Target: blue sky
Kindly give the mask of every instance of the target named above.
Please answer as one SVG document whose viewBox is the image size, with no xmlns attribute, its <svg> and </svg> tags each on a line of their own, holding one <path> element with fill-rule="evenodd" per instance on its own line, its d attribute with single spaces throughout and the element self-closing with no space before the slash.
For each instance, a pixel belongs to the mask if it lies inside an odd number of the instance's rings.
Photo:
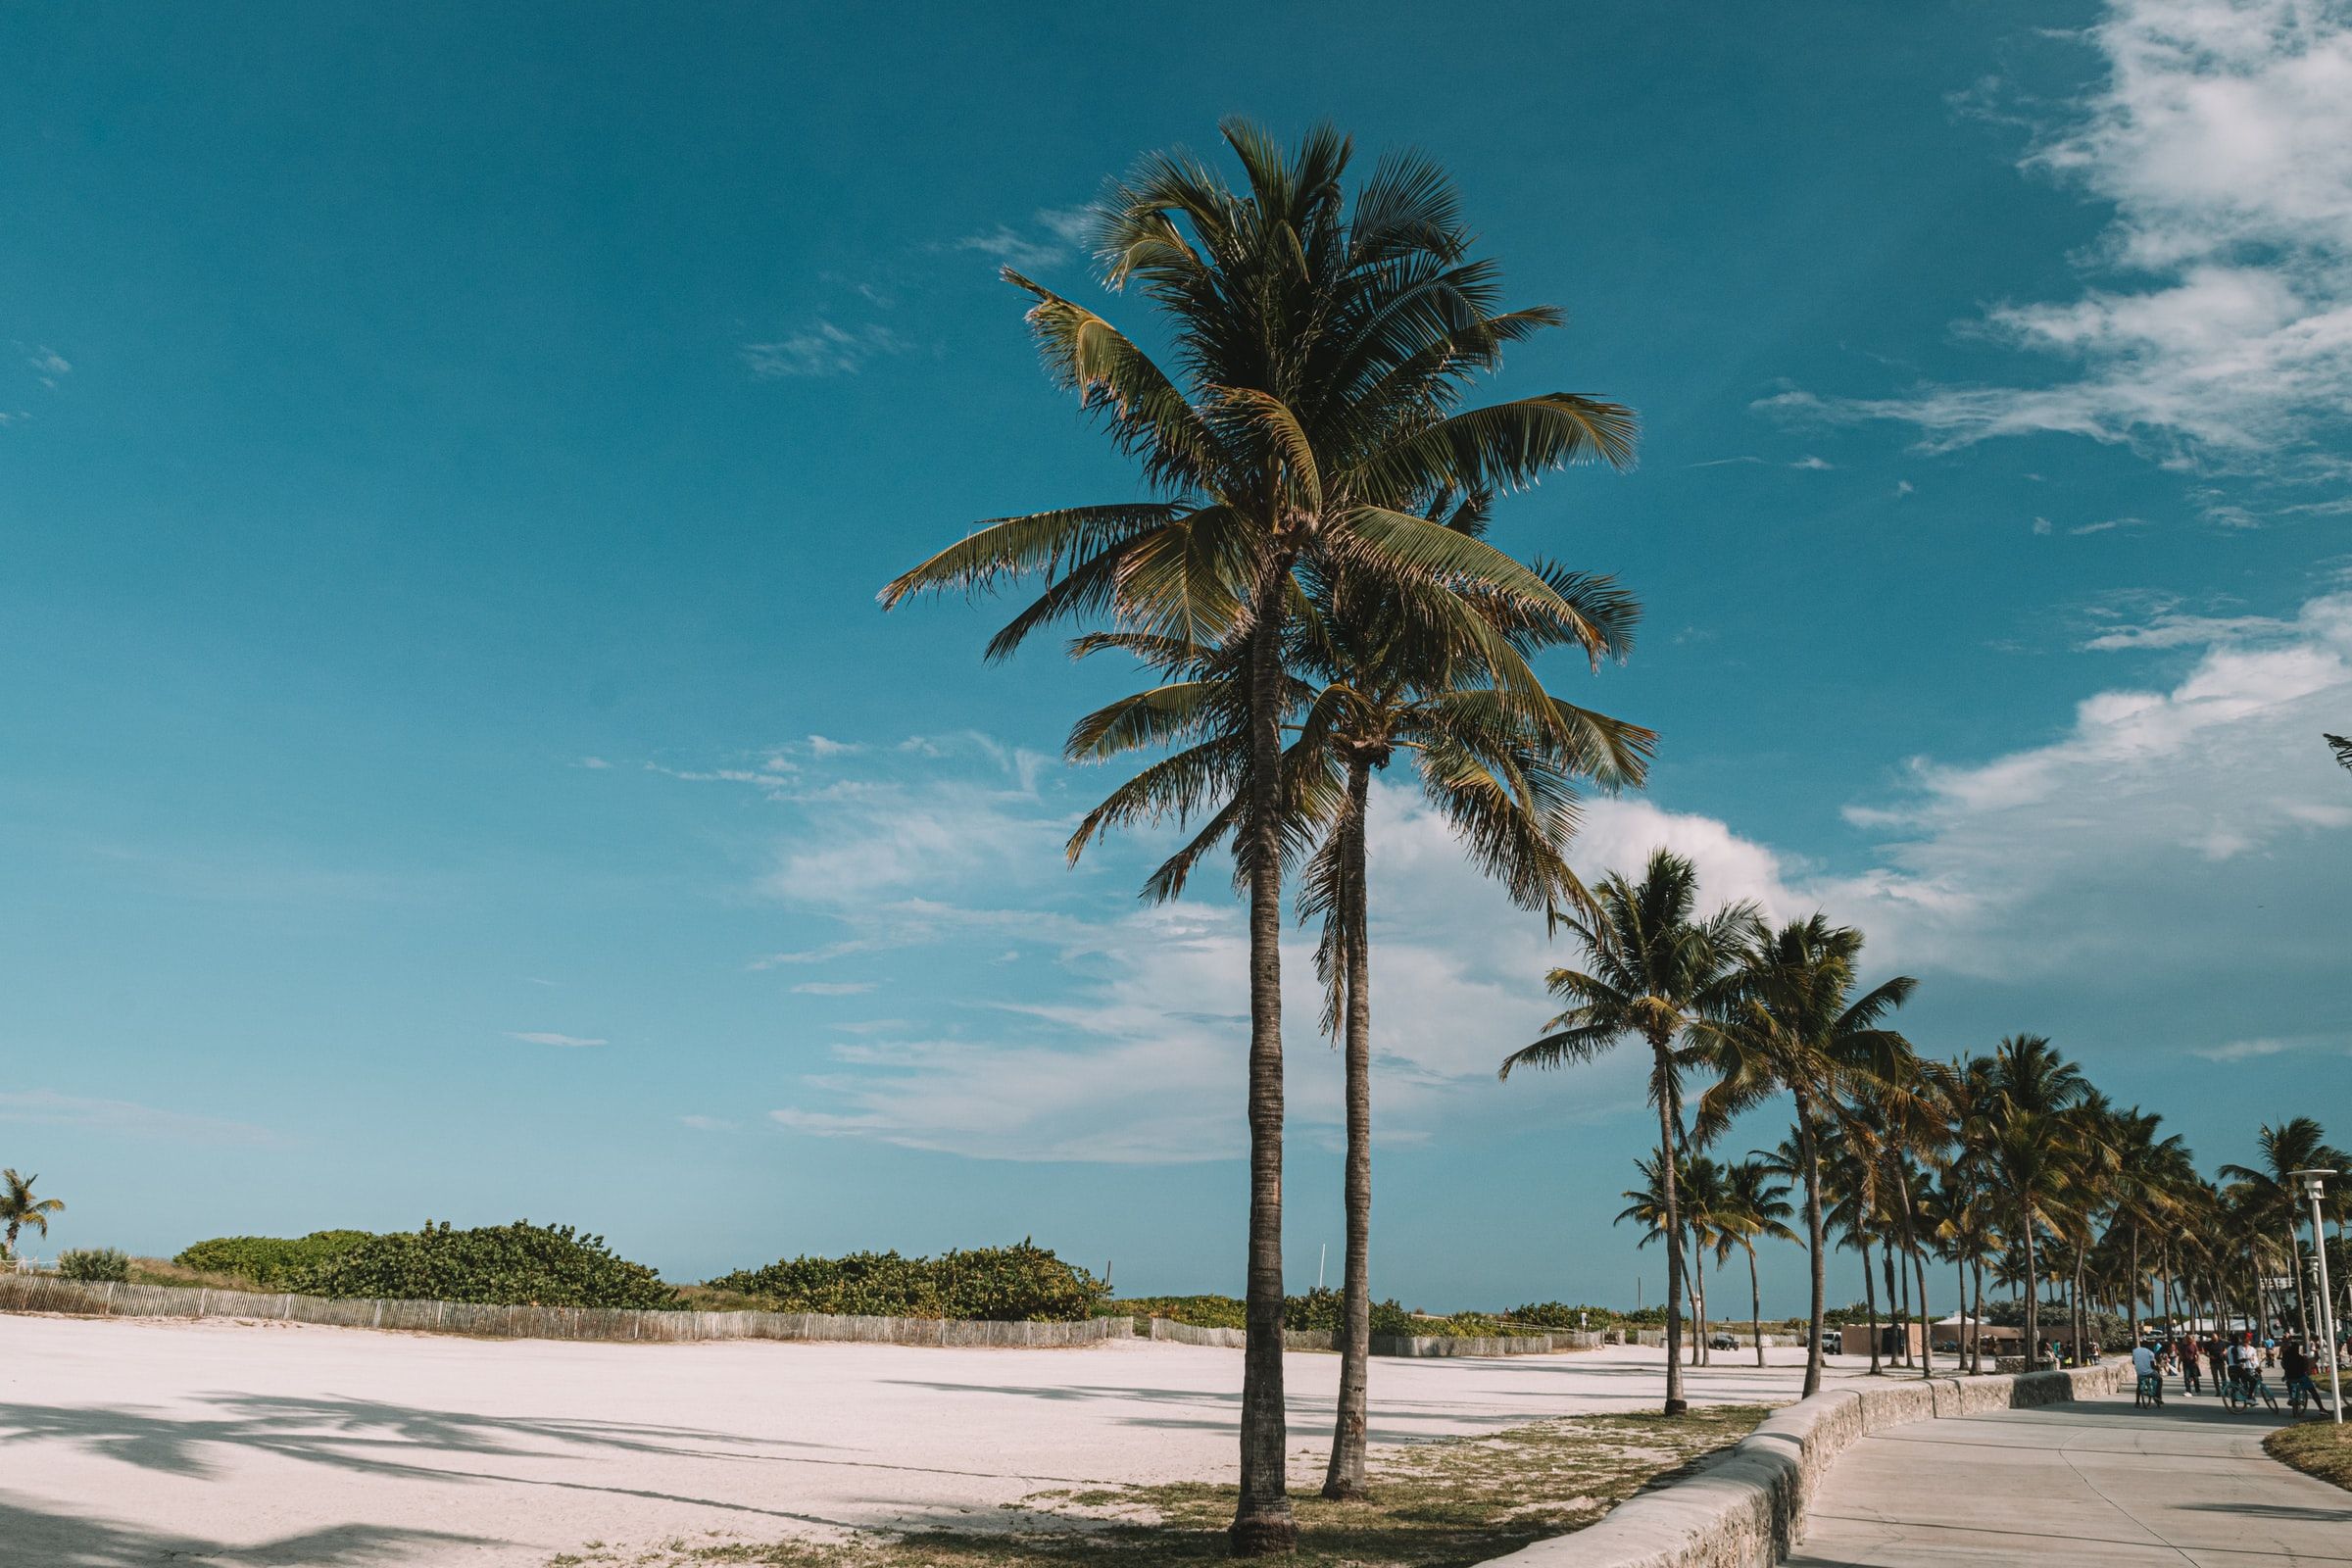
<svg viewBox="0 0 2352 1568">
<path fill-rule="evenodd" d="M 1086 290 L 1067 219 L 1109 173 L 1242 112 L 1290 133 L 1329 116 L 1373 150 L 1410 142 L 1449 165 L 1516 300 L 1563 306 L 1573 324 L 1513 356 L 1494 394 L 1566 387 L 1626 400 L 1645 421 L 1638 470 L 1564 474 L 1502 509 L 1501 542 L 1621 575 L 1648 607 L 1633 662 L 1562 687 L 1664 734 L 1651 790 L 1592 808 L 1580 861 L 1596 871 L 1670 841 L 1697 857 L 1711 892 L 1862 923 L 1878 969 L 1924 979 L 1906 1026 L 1937 1054 L 2043 1031 L 2216 1161 L 2247 1157 L 2257 1122 L 2298 1110 L 2352 1123 L 2341 973 L 2352 794 L 2318 732 L 2351 727 L 2352 17 L 2341 3 L 2119 0 L 2115 5 L 1805 5 L 1763 26 L 1752 7 L 1473 7 L 1475 51 L 1412 7 L 1214 7 L 1009 19 L 956 8 L 785 9 L 16 7 L 0 24 L 15 89 L 0 98 L 0 1155 L 72 1204 L 56 1240 L 165 1251 L 216 1232 L 564 1218 L 683 1278 L 799 1251 L 1039 1239 L 1147 1291 L 1239 1286 L 1240 930 L 1228 900 L 1138 906 L 1149 839 L 1065 872 L 1057 844 L 1107 778 L 1054 760 L 1069 719 L 1123 680 L 1042 648 L 993 669 L 978 655 L 1003 607 L 929 603 L 884 617 L 873 590 L 976 518 L 1135 488 L 1038 370 L 1001 262 Z M 1454 862 L 1439 828 L 1391 792 L 1373 847 L 1382 945 L 1378 1288 L 1427 1307 L 1627 1297 L 1660 1265 L 1606 1222 L 1647 1130 L 1634 1060 L 1497 1086 L 1493 1065 L 1543 1021 L 1544 932 Z M 1337 1244 L 1336 1077 L 1299 962 L 1293 1019 L 1292 1278 Z M 1768 1264 L 1772 1299 L 1796 1304 L 1794 1251 Z"/>
</svg>

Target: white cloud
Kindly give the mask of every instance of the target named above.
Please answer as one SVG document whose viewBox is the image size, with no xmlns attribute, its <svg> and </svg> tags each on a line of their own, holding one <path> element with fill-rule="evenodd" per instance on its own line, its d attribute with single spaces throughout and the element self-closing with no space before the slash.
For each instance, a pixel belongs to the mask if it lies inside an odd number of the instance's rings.
<svg viewBox="0 0 2352 1568">
<path fill-rule="evenodd" d="M 2315 597 L 2291 619 L 2192 617 L 2162 611 L 2143 627 L 2116 627 L 2091 640 L 2094 649 L 2202 649 L 2170 688 L 2105 690 L 2079 703 L 2072 725 L 2052 741 L 1973 765 L 1912 764 L 1907 797 L 1891 808 L 1849 808 L 1855 823 L 1892 831 L 1874 870 L 1810 886 L 1834 910 L 1866 926 L 1912 963 L 1985 975 L 2042 973 L 2122 961 L 2165 973 L 2166 956 L 2207 966 L 2282 960 L 2326 946 L 2316 925 L 2295 915 L 2342 877 L 2352 822 L 2352 789 L 2319 738 L 2352 718 L 2352 594 Z M 2227 892 L 2268 911 L 2262 924 L 2222 932 L 2166 912 Z"/>
<path fill-rule="evenodd" d="M 984 254 L 1004 265 L 1026 270 L 1048 268 L 1066 260 L 1083 242 L 1092 218 L 1086 208 L 1039 210 L 1030 224 L 1019 228 L 1001 223 L 986 232 L 964 236 L 951 243 L 950 250 Z"/>
<path fill-rule="evenodd" d="M 203 1143 L 266 1144 L 277 1141 L 275 1133 L 252 1124 L 152 1106 L 125 1101 L 66 1095 L 48 1090 L 0 1092 L 0 1122 L 76 1127 L 143 1139 L 158 1138 Z"/>
<path fill-rule="evenodd" d="M 586 1038 L 552 1032 L 510 1032 L 506 1036 L 516 1041 L 530 1044 L 564 1048 L 601 1047 L 610 1044 L 608 1040 L 601 1038 Z"/>
<path fill-rule="evenodd" d="M 592 770 L 603 770 L 611 768 L 611 762 L 604 759 L 597 757 L 591 756 L 582 758 L 576 765 L 582 768 Z"/>
<path fill-rule="evenodd" d="M 2233 1040 L 2212 1048 L 2194 1049 L 2188 1054 L 2206 1059 L 2221 1062 L 2232 1062 L 2265 1058 L 2308 1049 L 2322 1042 L 2312 1039 L 2266 1038 Z"/>
<path fill-rule="evenodd" d="M 854 996 L 868 993 L 875 989 L 875 982 L 805 982 L 791 987 L 793 994 L 831 997 Z"/>
<path fill-rule="evenodd" d="M 888 327 L 873 322 L 847 328 L 827 319 L 820 319 L 773 341 L 744 343 L 738 353 L 755 377 L 762 379 L 823 377 L 854 374 L 875 357 L 906 352 L 906 344 Z"/>
<path fill-rule="evenodd" d="M 2069 368 L 2055 380 L 2017 385 L 1933 386 L 1882 399 L 1826 399 L 1807 392 L 1783 393 L 1764 406 L 1841 418 L 1887 418 L 1915 424 L 1929 449 L 1944 450 L 2006 435 L 2059 432 L 2146 448 L 2171 462 L 2261 468 L 2342 473 L 2342 459 L 2319 456 L 2321 437 L 2343 428 L 2352 394 L 2352 10 L 2338 0 L 2116 0 L 2084 38 L 2101 55 L 2102 80 L 2040 137 L 2024 162 L 2113 208 L 2113 220 L 2083 267 L 2104 280 L 2070 300 L 2002 304 L 1988 311 L 1972 331 Z"/>
</svg>

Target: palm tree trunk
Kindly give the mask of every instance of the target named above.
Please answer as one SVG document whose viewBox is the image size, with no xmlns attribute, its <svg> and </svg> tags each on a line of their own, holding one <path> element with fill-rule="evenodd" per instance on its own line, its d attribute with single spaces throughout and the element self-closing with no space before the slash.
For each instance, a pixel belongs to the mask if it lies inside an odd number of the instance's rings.
<svg viewBox="0 0 2352 1568">
<path fill-rule="evenodd" d="M 1250 767 L 1248 771 L 1250 1038 L 1247 1110 L 1250 1133 L 1250 1200 L 1247 1262 L 1246 1342 L 1240 1426 L 1240 1486 L 1237 1512 L 1229 1531 L 1229 1549 L 1238 1557 L 1294 1549 L 1298 1532 L 1286 1490 L 1287 1428 L 1284 1384 L 1282 1216 L 1284 1097 L 1280 980 L 1282 864 L 1279 815 L 1282 685 L 1280 620 L 1290 560 L 1279 556 L 1268 562 L 1255 590 L 1250 648 Z"/>
<path fill-rule="evenodd" d="M 1981 1258 L 1974 1264 L 1974 1309 L 1975 1337 L 1972 1347 L 1971 1369 L 1973 1373 L 1981 1375 L 1983 1371 L 1982 1358 L 1982 1340 L 1984 1323 L 1984 1265 Z"/>
<path fill-rule="evenodd" d="M 1880 1254 L 1886 1295 L 1889 1326 L 1898 1326 L 1897 1347 L 1893 1358 L 1896 1364 L 1907 1364 L 1909 1359 L 1907 1338 L 1899 1332 L 1899 1326 L 1904 1323 L 1903 1306 L 1898 1298 L 1894 1257 L 1896 1247 L 1894 1239 L 1890 1236 L 1882 1239 Z"/>
<path fill-rule="evenodd" d="M 1681 1308 L 1682 1279 L 1681 1233 L 1676 1166 L 1678 1152 L 1672 1102 L 1672 1066 L 1666 1042 L 1652 1040 L 1655 1067 L 1653 1083 L 1660 1123 L 1660 1189 L 1663 1207 L 1662 1230 L 1667 1243 L 1666 1255 L 1667 1272 L 1665 1341 L 1667 1370 L 1664 1414 L 1675 1417 L 1687 1411 L 1680 1360 L 1682 1330 Z"/>
<path fill-rule="evenodd" d="M 1341 826 L 1344 888 L 1348 906 L 1342 913 L 1346 1000 L 1344 1034 L 1347 1132 L 1342 1359 L 1333 1448 L 1322 1494 L 1333 1499 L 1362 1496 L 1366 1488 L 1369 1310 L 1368 1254 L 1371 1197 L 1370 1027 L 1366 826 L 1369 764 L 1357 760 L 1350 762 L 1348 815 Z"/>
<path fill-rule="evenodd" d="M 2131 1233 L 2130 1267 L 2128 1317 L 2130 1338 L 2135 1347 L 2140 1340 L 2138 1305 L 2141 1278 L 2138 1229 L 2134 1225 Z"/>
<path fill-rule="evenodd" d="M 1877 1376 L 1882 1374 L 1881 1355 L 1881 1338 L 1871 1250 L 1867 1232 L 1858 1232 L 1856 1237 L 1862 1256 L 1866 1308 L 1869 1327 L 1869 1350 L 1870 1358 L 1869 1375 Z"/>
<path fill-rule="evenodd" d="M 1706 1364 L 1708 1350 L 1703 1270 L 1703 1250 L 1693 1230 L 1689 1278 L 1692 1315 L 1692 1365 Z"/>
<path fill-rule="evenodd" d="M 1918 1290 L 1918 1318 L 1920 1325 L 1920 1350 L 1922 1377 L 1932 1376 L 1934 1349 L 1932 1338 L 1933 1316 L 1929 1298 L 1925 1250 L 1915 1245 L 1911 1248 L 1912 1263 Z"/>
<path fill-rule="evenodd" d="M 2025 1207 L 2020 1228 L 2024 1249 L 2025 1276 L 2023 1293 L 2025 1304 L 2024 1341 L 2025 1364 L 2028 1371 L 2038 1370 L 2040 1351 L 2038 1324 L 2038 1305 L 2039 1286 L 2034 1218 L 2030 1207 Z"/>
<path fill-rule="evenodd" d="M 2299 1337 L 2308 1345 L 2311 1339 L 2310 1323 L 2299 1242 L 2290 1221 L 2287 1233 L 2287 1249 L 2288 1272 L 2294 1283 Z"/>
<path fill-rule="evenodd" d="M 1747 1255 L 1751 1279 L 1751 1332 L 1757 1364 L 1760 1368 L 1766 1364 L 1764 1348 L 1761 1343 L 1760 1314 L 1760 1285 L 1758 1281 L 1756 1255 L 1752 1242 L 1744 1242 L 1743 1246 Z"/>
<path fill-rule="evenodd" d="M 1799 1397 L 1809 1396 L 1820 1390 L 1823 1368 L 1823 1324 L 1826 1308 L 1826 1260 L 1824 1254 L 1824 1230 L 1820 1186 L 1818 1149 L 1808 1098 L 1800 1092 L 1796 1096 L 1796 1127 L 1804 1167 L 1805 1207 L 1810 1257 L 1810 1300 L 1807 1366 Z"/>
</svg>

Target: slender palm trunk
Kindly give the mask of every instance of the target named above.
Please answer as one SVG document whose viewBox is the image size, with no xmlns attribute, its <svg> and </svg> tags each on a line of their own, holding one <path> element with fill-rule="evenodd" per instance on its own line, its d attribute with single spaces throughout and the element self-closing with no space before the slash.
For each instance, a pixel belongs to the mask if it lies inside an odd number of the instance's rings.
<svg viewBox="0 0 2352 1568">
<path fill-rule="evenodd" d="M 1865 1288 L 1865 1301 L 1868 1320 L 1870 1365 L 1868 1371 L 1871 1376 L 1882 1375 L 1881 1352 L 1881 1336 L 1870 1243 L 1866 1232 L 1857 1233 L 1857 1240 L 1861 1250 Z"/>
<path fill-rule="evenodd" d="M 2295 1231 L 2290 1223 L 2287 1233 L 2287 1248 L 2288 1273 L 2294 1282 L 2297 1318 L 2299 1336 L 2308 1345 L 2311 1339 L 2310 1316 L 2307 1303 L 2300 1245 Z"/>
<path fill-rule="evenodd" d="M 2130 1296 L 2128 1306 L 2129 1336 L 2135 1347 L 2140 1341 L 2139 1319 L 2139 1298 L 2141 1276 L 2138 1229 L 2133 1227 L 2131 1234 L 2130 1263 L 2131 1275 L 2129 1282 Z"/>
<path fill-rule="evenodd" d="M 1344 1035 L 1347 1131 L 1342 1356 L 1334 1445 L 1322 1492 L 1326 1497 L 1338 1499 L 1362 1495 L 1366 1488 L 1369 1310 L 1368 1254 L 1371 1197 L 1370 1021 L 1366 827 L 1369 765 L 1359 760 L 1350 763 L 1348 815 L 1341 825 L 1344 889 L 1348 906 L 1341 914 L 1344 943 L 1345 1004 Z"/>
<path fill-rule="evenodd" d="M 1747 1255 L 1751 1280 L 1751 1333 L 1757 1365 L 1761 1367 L 1766 1364 L 1764 1350 L 1761 1341 L 1760 1312 L 1760 1285 L 1758 1281 L 1756 1255 L 1752 1242 L 1742 1242 Z"/>
<path fill-rule="evenodd" d="M 1254 592 L 1255 625 L 1251 628 L 1249 796 L 1249 949 L 1250 1026 L 1247 1105 L 1250 1134 L 1250 1199 L 1247 1263 L 1246 1341 L 1240 1427 L 1240 1495 L 1228 1547 L 1238 1557 L 1294 1549 L 1298 1532 L 1286 1490 L 1287 1426 L 1284 1388 L 1284 1309 L 1282 1225 L 1284 1096 L 1280 987 L 1281 865 L 1279 766 L 1282 677 L 1279 641 L 1282 593 L 1291 562 L 1279 557 L 1268 563 Z"/>
<path fill-rule="evenodd" d="M 1803 1177 L 1808 1243 L 1810 1253 L 1810 1298 L 1807 1365 L 1799 1397 L 1809 1396 L 1820 1391 L 1823 1369 L 1823 1322 L 1826 1310 L 1826 1260 L 1824 1254 L 1824 1228 L 1820 1185 L 1818 1147 L 1808 1097 L 1796 1094 L 1796 1128 L 1804 1166 Z"/>
<path fill-rule="evenodd" d="M 1703 1364 L 1708 1360 L 1707 1330 L 1703 1271 L 1703 1249 L 1694 1229 L 1691 1241 L 1691 1253 L 1690 1261 L 1690 1288 L 1692 1312 L 1692 1364 Z"/>
<path fill-rule="evenodd" d="M 1976 1327 L 1976 1337 L 1972 1347 L 1971 1369 L 1973 1373 L 1982 1375 L 1984 1369 L 1982 1362 L 1982 1343 L 1984 1323 L 1984 1262 L 1980 1259 L 1974 1264 L 1974 1319 Z"/>
<path fill-rule="evenodd" d="M 1682 1334 L 1682 1252 L 1676 1162 L 1678 1154 L 1672 1090 L 1673 1069 L 1666 1041 L 1651 1040 L 1655 1061 L 1654 1087 L 1660 1124 L 1660 1188 L 1663 1206 L 1662 1229 L 1666 1242 L 1667 1272 L 1665 1337 L 1667 1379 L 1663 1412 L 1669 1416 L 1679 1416 L 1687 1410 L 1680 1360 Z"/>
<path fill-rule="evenodd" d="M 1895 1261 L 1897 1246 L 1895 1237 L 1890 1234 L 1882 1239 L 1880 1254 L 1886 1295 L 1887 1314 L 1890 1325 L 1897 1327 L 1896 1345 L 1892 1358 L 1897 1365 L 1908 1365 L 1909 1359 L 1905 1303 L 1899 1298 Z"/>
<path fill-rule="evenodd" d="M 2038 1370 L 2040 1350 L 2038 1320 L 2038 1300 L 2040 1285 L 2037 1266 L 2034 1217 L 2029 1206 L 2025 1211 L 2020 1228 L 2024 1250 L 2025 1281 L 2023 1294 L 2025 1302 L 2024 1348 L 2027 1371 Z"/>
<path fill-rule="evenodd" d="M 1934 1321 L 1929 1296 L 1925 1250 L 1915 1245 L 1911 1250 L 1912 1263 L 1918 1290 L 1918 1318 L 1920 1325 L 1920 1350 L 1922 1377 L 1932 1376 L 1934 1361 L 1932 1331 Z"/>
</svg>

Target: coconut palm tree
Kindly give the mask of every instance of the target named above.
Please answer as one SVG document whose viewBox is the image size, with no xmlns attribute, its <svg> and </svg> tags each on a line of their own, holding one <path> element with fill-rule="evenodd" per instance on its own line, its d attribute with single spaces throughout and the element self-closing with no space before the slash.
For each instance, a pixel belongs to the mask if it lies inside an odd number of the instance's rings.
<svg viewBox="0 0 2352 1568">
<path fill-rule="evenodd" d="M 1826 1265 L 1820 1152 L 1823 1135 L 1833 1122 L 1845 1126 L 1841 1104 L 1863 1083 L 1905 1083 L 1918 1069 L 1909 1043 L 1884 1022 L 1917 988 L 1911 976 L 1896 976 L 1858 996 L 1856 970 L 1864 937 L 1816 913 L 1754 940 L 1744 954 L 1734 983 L 1719 992 L 1693 1034 L 1718 1078 L 1700 1099 L 1701 1142 L 1733 1117 L 1782 1093 L 1793 1098 L 1805 1199 L 1806 1238 L 1811 1256 L 1811 1294 L 1804 1396 L 1819 1391 L 1822 1374 L 1822 1333 L 1826 1302 Z"/>
<path fill-rule="evenodd" d="M 1479 863 L 1521 906 L 1550 911 L 1588 897 L 1566 861 L 1580 778 L 1613 789 L 1642 781 L 1652 733 L 1556 700 L 1535 722 L 1477 663 L 1454 656 L 1406 605 L 1374 590 L 1349 594 L 1345 572 L 1327 578 L 1293 605 L 1297 740 L 1286 752 L 1287 843 L 1322 833 L 1305 877 L 1300 912 L 1323 921 L 1317 958 L 1328 996 L 1324 1026 L 1344 1044 L 1348 1130 L 1340 1396 L 1326 1496 L 1360 1496 L 1365 1489 L 1368 1411 L 1371 1017 L 1367 834 L 1372 774 L 1408 756 L 1425 798 L 1448 818 Z M 1141 745 L 1192 741 L 1181 753 L 1235 755 L 1240 660 L 1229 646 L 1198 656 L 1184 646 L 1115 635 L 1081 640 L 1081 653 L 1115 646 L 1140 655 L 1173 678 L 1081 719 L 1066 750 L 1073 759 L 1099 760 Z M 1206 815 L 1209 824 L 1166 861 L 1146 885 L 1148 896 L 1172 897 L 1238 817 L 1242 798 L 1229 779 L 1205 801 L 1184 775 L 1148 767 L 1084 817 L 1069 843 L 1073 858 L 1109 823 L 1144 816 Z M 1525 619 L 1491 606 L 1513 648 L 1530 651 L 1554 641 L 1576 642 L 1592 661 L 1625 655 L 1637 609 L 1611 581 L 1543 568 L 1581 616 L 1573 626 Z M 1460 507 L 1448 525 L 1484 530 L 1484 508 Z"/>
<path fill-rule="evenodd" d="M 13 1256 L 21 1229 L 28 1225 L 38 1230 L 45 1240 L 48 1234 L 50 1216 L 64 1211 L 66 1206 L 62 1200 L 38 1198 L 33 1190 L 39 1176 L 24 1176 L 12 1168 L 0 1170 L 0 1226 L 4 1226 L 4 1250 Z"/>
<path fill-rule="evenodd" d="M 1471 236 L 1444 172 L 1415 155 L 1385 158 L 1349 196 L 1350 140 L 1324 126 L 1288 152 L 1259 128 L 1234 121 L 1221 128 L 1243 183 L 1184 152 L 1151 156 L 1095 206 L 1091 240 L 1110 289 L 1136 289 L 1157 313 L 1172 372 L 1096 311 L 1007 269 L 1006 277 L 1035 300 L 1028 315 L 1049 369 L 1142 468 L 1152 500 L 1063 508 L 993 520 L 884 587 L 886 608 L 919 591 L 971 591 L 1033 575 L 1047 586 L 990 644 L 1004 658 L 1038 628 L 1078 617 L 1208 646 L 1241 638 L 1249 660 L 1238 846 L 1248 893 L 1250 1204 L 1240 1500 L 1230 1539 L 1237 1555 L 1288 1548 L 1297 1539 L 1284 1482 L 1281 1228 L 1283 1102 L 1280 981 L 1285 620 L 1304 576 L 1343 563 L 1417 599 L 1469 651 L 1498 639 L 1459 589 L 1561 616 L 1574 613 L 1543 577 L 1481 541 L 1396 506 L 1396 497 L 1511 491 L 1572 461 L 1630 461 L 1634 420 L 1620 405 L 1558 392 L 1465 411 L 1461 399 L 1508 344 L 1561 320 L 1556 311 L 1502 311 L 1494 266 L 1470 256 Z"/>
<path fill-rule="evenodd" d="M 2256 1230 L 2267 1237 L 2284 1236 L 2288 1274 L 2293 1278 L 2299 1326 L 2308 1341 L 2311 1318 L 2305 1291 L 2298 1228 L 2307 1210 L 2301 1184 L 2291 1178 L 2296 1170 L 2343 1168 L 2348 1156 L 2327 1143 L 2323 1125 L 2313 1118 L 2300 1115 L 2276 1126 L 2264 1125 L 2257 1136 L 2262 1161 L 2258 1167 L 2224 1163 L 2217 1174 L 2236 1186 L 2238 1199 Z"/>
<path fill-rule="evenodd" d="M 1667 1252 L 1665 1414 L 1680 1415 L 1687 1407 L 1680 1369 L 1682 1271 L 1676 1166 L 1681 1154 L 1682 1073 L 1689 1058 L 1688 1031 L 1726 981 L 1736 956 L 1760 920 L 1753 906 L 1733 905 L 1702 920 L 1696 916 L 1696 872 L 1690 860 L 1661 847 L 1652 853 L 1639 884 L 1614 871 L 1592 890 L 1593 908 L 1570 914 L 1563 922 L 1585 949 L 1586 969 L 1556 968 L 1547 977 L 1547 986 L 1568 1006 L 1546 1026 L 1552 1032 L 1506 1056 L 1498 1074 L 1506 1079 L 1515 1067 L 1554 1067 L 1589 1061 L 1626 1039 L 1640 1039 L 1650 1048 L 1649 1097 L 1660 1122 L 1657 1172 Z"/>
<path fill-rule="evenodd" d="M 1972 1155 L 1982 1159 L 2003 1191 L 2013 1227 L 2024 1290 L 2025 1338 L 2029 1366 L 2039 1353 L 2039 1284 L 2043 1277 L 2037 1240 L 2044 1230 L 2055 1232 L 2086 1182 L 2088 1129 L 2082 1113 L 2094 1093 L 2077 1065 L 2059 1055 L 2045 1036 L 2018 1035 L 2003 1038 L 1984 1069 L 1984 1096 L 1963 1138 Z"/>
<path fill-rule="evenodd" d="M 1714 1210 L 1719 1264 L 1728 1260 L 1730 1249 L 1736 1246 L 1745 1252 L 1751 1281 L 1751 1327 L 1757 1365 L 1766 1364 L 1761 1336 L 1760 1285 L 1754 1243 L 1761 1238 L 1793 1242 L 1797 1239 L 1786 1222 L 1794 1215 L 1794 1209 L 1787 1200 L 1791 1189 L 1780 1179 L 1777 1161 L 1753 1155 L 1725 1166 L 1721 1199 Z"/>
</svg>

